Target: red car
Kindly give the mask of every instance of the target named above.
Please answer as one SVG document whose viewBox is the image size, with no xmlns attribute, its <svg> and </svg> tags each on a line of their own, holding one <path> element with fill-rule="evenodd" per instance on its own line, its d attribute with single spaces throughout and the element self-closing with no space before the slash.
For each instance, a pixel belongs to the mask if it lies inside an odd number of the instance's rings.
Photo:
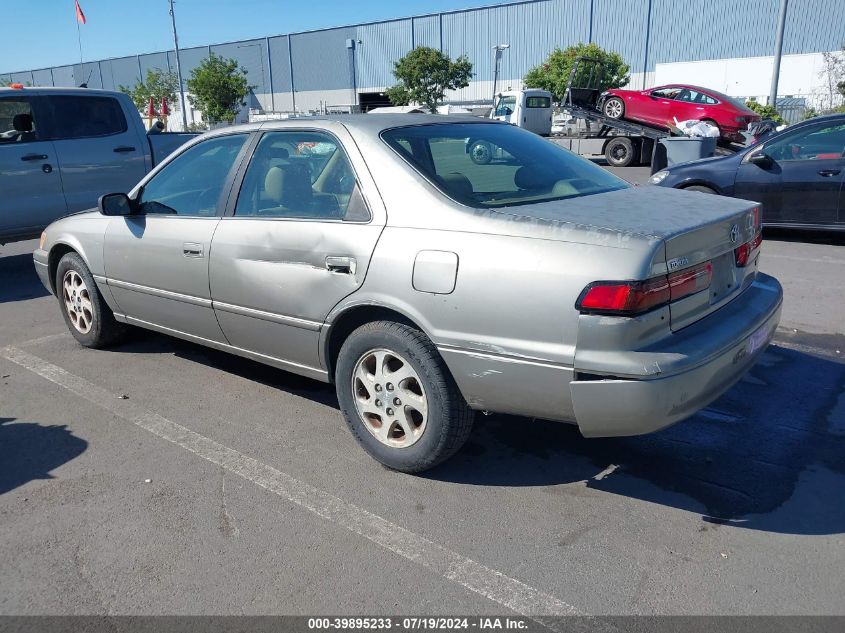
<svg viewBox="0 0 845 633">
<path fill-rule="evenodd" d="M 719 127 L 721 138 L 732 141 L 744 142 L 740 131 L 747 129 L 749 123 L 760 120 L 760 116 L 735 99 L 716 91 L 695 86 L 674 84 L 657 87 L 642 91 L 616 89 L 608 90 L 602 94 L 600 104 L 601 111 L 607 116 L 613 118 L 623 118 L 661 127 L 667 127 L 674 124 L 673 117 L 679 121 L 688 120 L 701 120 Z"/>
</svg>

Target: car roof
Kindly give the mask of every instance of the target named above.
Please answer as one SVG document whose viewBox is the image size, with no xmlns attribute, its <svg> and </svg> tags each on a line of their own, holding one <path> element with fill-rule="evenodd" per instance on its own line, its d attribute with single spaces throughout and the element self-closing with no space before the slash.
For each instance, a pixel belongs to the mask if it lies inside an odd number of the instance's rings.
<svg viewBox="0 0 845 633">
<path fill-rule="evenodd" d="M 396 128 L 423 125 L 469 124 L 506 125 L 508 124 L 467 114 L 438 115 L 424 114 L 388 113 L 370 114 L 351 114 L 307 116 L 286 119 L 262 121 L 215 129 L 210 134 L 223 134 L 233 131 L 280 130 L 313 126 L 340 124 L 352 132 L 375 136 L 386 130 Z"/>
<path fill-rule="evenodd" d="M 124 94 L 120 92 L 92 88 L 76 87 L 51 87 L 47 86 L 43 87 L 39 86 L 30 87 L 26 86 L 22 88 L 0 87 L 0 96 L 7 96 L 11 94 L 21 95 L 32 94 L 54 93 L 71 94 L 92 94 L 109 95 Z"/>
</svg>

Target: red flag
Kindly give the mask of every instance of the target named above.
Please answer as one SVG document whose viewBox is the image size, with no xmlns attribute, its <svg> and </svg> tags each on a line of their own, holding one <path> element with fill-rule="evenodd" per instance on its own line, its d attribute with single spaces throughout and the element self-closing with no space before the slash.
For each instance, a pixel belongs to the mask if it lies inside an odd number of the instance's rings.
<svg viewBox="0 0 845 633">
<path fill-rule="evenodd" d="M 75 0 L 75 4 L 76 16 L 78 22 L 82 24 L 86 24 L 86 18 L 81 8 L 78 0 Z"/>
</svg>

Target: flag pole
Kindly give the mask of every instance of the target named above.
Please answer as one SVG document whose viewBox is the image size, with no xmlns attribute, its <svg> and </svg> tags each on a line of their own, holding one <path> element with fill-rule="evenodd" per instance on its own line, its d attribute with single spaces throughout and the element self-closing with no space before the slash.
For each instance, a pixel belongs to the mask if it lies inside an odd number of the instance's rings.
<svg viewBox="0 0 845 633">
<path fill-rule="evenodd" d="M 180 55 L 174 9 L 173 0 L 169 0 L 169 11 L 171 18 L 175 52 L 176 60 L 177 76 L 179 84 L 180 106 L 184 132 L 188 131 L 186 110 L 186 106 L 180 61 Z"/>
<path fill-rule="evenodd" d="M 77 31 L 78 39 L 78 43 L 80 58 L 80 65 L 83 66 L 83 52 L 81 38 L 81 31 L 80 24 L 77 11 L 76 10 L 76 2 L 75 4 L 75 9 L 74 13 Z M 80 71 L 84 73 L 84 69 Z"/>
</svg>

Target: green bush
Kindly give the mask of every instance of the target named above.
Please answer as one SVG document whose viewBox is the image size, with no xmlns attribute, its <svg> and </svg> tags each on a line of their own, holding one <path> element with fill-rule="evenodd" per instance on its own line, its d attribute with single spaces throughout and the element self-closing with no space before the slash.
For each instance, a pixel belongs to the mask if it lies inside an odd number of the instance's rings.
<svg viewBox="0 0 845 633">
<path fill-rule="evenodd" d="M 764 105 L 752 100 L 748 100 L 745 105 L 750 109 L 761 116 L 762 119 L 770 119 L 774 121 L 779 125 L 785 124 L 785 120 L 781 117 L 774 106 L 768 105 Z"/>
<path fill-rule="evenodd" d="M 594 43 L 585 44 L 580 43 L 562 50 L 558 48 L 551 52 L 546 61 L 528 71 L 523 80 L 525 87 L 545 89 L 553 94 L 558 102 L 564 98 L 571 72 L 577 58 L 584 57 L 598 60 L 603 63 L 604 74 L 594 87 L 604 90 L 626 86 L 630 79 L 629 73 L 630 69 L 619 53 L 606 50 Z M 575 78 L 575 85 L 585 86 L 590 71 L 595 69 L 588 64 L 581 64 Z"/>
</svg>

